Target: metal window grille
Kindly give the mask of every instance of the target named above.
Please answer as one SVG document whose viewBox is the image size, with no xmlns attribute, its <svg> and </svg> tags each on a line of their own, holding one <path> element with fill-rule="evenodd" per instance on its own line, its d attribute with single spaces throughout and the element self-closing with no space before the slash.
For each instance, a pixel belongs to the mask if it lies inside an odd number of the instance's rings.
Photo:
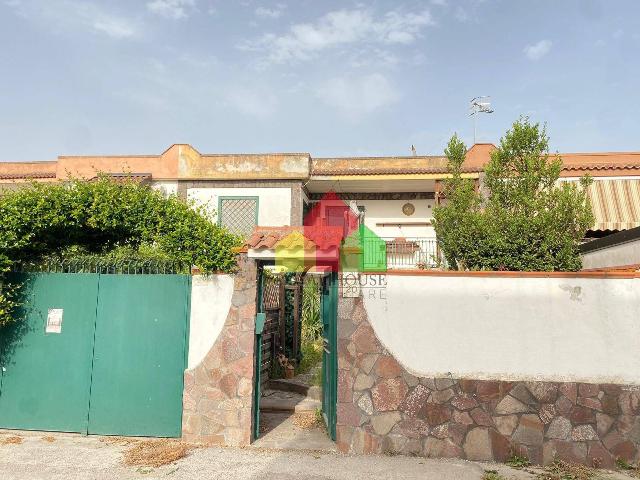
<svg viewBox="0 0 640 480">
<path fill-rule="evenodd" d="M 250 235 L 257 223 L 258 203 L 258 198 L 221 198 L 219 211 L 220 225 L 227 228 L 232 233 L 246 237 Z"/>
</svg>

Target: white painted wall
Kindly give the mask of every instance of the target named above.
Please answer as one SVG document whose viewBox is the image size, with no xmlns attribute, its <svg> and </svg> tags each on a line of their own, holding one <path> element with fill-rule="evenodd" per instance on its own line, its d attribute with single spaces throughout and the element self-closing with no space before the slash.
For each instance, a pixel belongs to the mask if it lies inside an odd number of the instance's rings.
<svg viewBox="0 0 640 480">
<path fill-rule="evenodd" d="M 640 264 L 640 239 L 589 252 L 582 255 L 583 269 L 589 269 L 615 267 Z"/>
<path fill-rule="evenodd" d="M 196 201 L 201 204 L 207 204 L 210 209 L 214 211 L 218 209 L 218 199 L 222 196 L 259 196 L 258 219 L 259 226 L 289 226 L 291 223 L 291 213 L 292 195 L 291 188 L 281 187 L 275 188 L 191 188 L 187 190 L 187 199 Z M 217 213 L 213 213 L 211 216 L 213 222 L 217 221 Z"/>
<path fill-rule="evenodd" d="M 422 376 L 447 376 L 481 379 L 571 381 L 583 381 L 640 384 L 640 279 L 464 277 L 442 276 L 387 276 L 387 285 L 382 295 L 370 295 L 363 289 L 365 304 L 371 324 L 383 344 L 409 370 Z"/>
<path fill-rule="evenodd" d="M 209 276 L 193 276 L 192 280 L 188 364 L 188 370 L 196 367 L 204 358 L 213 346 L 220 334 L 230 310 L 234 284 L 234 278 L 230 275 L 211 275 Z"/>
<path fill-rule="evenodd" d="M 171 195 L 177 195 L 178 191 L 178 181 L 155 181 L 151 183 L 151 187 L 156 190 L 160 191 L 167 197 Z"/>
<path fill-rule="evenodd" d="M 407 223 L 416 222 L 423 223 L 432 220 L 435 200 L 419 199 L 421 200 L 356 200 L 357 206 L 365 206 L 365 225 L 376 234 L 381 237 L 388 237 L 392 238 L 401 237 L 418 237 L 431 238 L 435 239 L 436 236 L 434 228 L 430 226 L 378 226 L 379 223 Z M 413 215 L 407 217 L 402 211 L 402 206 L 407 203 L 412 203 L 415 207 L 415 211 Z"/>
</svg>

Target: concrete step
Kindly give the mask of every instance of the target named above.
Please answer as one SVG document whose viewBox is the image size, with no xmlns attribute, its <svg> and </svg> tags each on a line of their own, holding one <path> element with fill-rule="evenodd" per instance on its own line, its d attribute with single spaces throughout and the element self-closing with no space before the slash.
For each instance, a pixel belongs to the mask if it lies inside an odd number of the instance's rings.
<svg viewBox="0 0 640 480">
<path fill-rule="evenodd" d="M 269 389 L 300 394 L 316 400 L 321 400 L 321 387 L 317 386 L 313 386 L 300 382 L 296 381 L 296 379 L 273 379 L 268 381 L 268 387 Z"/>
<path fill-rule="evenodd" d="M 309 412 L 321 408 L 321 402 L 317 399 L 311 398 L 305 395 L 293 392 L 288 392 L 276 390 L 266 389 L 260 401 L 260 410 L 270 412 Z"/>
</svg>

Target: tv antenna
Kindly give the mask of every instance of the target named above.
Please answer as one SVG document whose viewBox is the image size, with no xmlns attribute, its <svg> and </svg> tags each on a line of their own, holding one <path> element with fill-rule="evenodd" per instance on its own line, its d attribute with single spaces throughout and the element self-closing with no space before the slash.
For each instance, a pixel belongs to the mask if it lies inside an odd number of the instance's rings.
<svg viewBox="0 0 640 480">
<path fill-rule="evenodd" d="M 469 115 L 474 117 L 474 144 L 476 143 L 477 131 L 477 118 L 478 114 L 483 113 L 490 114 L 494 112 L 491 106 L 490 96 L 479 96 L 474 98 L 470 102 L 470 111 Z"/>
</svg>

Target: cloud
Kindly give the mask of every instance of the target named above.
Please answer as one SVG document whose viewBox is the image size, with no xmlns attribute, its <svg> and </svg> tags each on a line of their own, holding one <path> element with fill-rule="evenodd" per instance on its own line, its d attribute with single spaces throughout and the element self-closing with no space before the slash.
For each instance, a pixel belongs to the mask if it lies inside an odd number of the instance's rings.
<svg viewBox="0 0 640 480">
<path fill-rule="evenodd" d="M 358 44 L 411 44 L 420 36 L 424 27 L 434 23 L 427 9 L 418 13 L 402 13 L 396 10 L 390 11 L 381 16 L 375 17 L 371 11 L 362 9 L 332 11 L 313 23 L 302 23 L 292 25 L 287 33 L 282 35 L 268 34 L 257 40 L 240 45 L 240 49 L 264 52 L 269 63 L 279 64 L 294 61 L 308 61 L 324 50 Z"/>
<path fill-rule="evenodd" d="M 276 4 L 275 8 L 271 8 L 261 7 L 256 8 L 254 12 L 256 16 L 267 18 L 276 19 L 282 16 L 284 10 L 286 6 L 282 4 Z"/>
<path fill-rule="evenodd" d="M 339 110 L 349 117 L 356 118 L 392 104 L 399 99 L 400 95 L 386 77 L 380 74 L 377 73 L 360 77 L 336 77 L 329 80 L 317 89 L 317 96 L 326 104 Z"/>
<path fill-rule="evenodd" d="M 136 36 L 139 32 L 137 24 L 129 18 L 107 11 L 103 7 L 91 2 L 71 0 L 11 0 L 4 4 L 14 9 L 17 14 L 28 20 L 41 23 L 55 31 L 71 31 L 80 29 L 92 31 L 94 33 L 103 34 L 116 39 L 122 39 Z"/>
<path fill-rule="evenodd" d="M 189 12 L 195 8 L 195 0 L 154 0 L 147 2 L 146 6 L 149 11 L 168 19 L 173 19 L 177 20 L 189 17 Z"/>
<path fill-rule="evenodd" d="M 552 41 L 544 39 L 532 45 L 527 45 L 523 50 L 525 54 L 530 60 L 535 61 L 539 60 L 543 57 L 548 54 L 551 49 L 552 45 Z"/>
</svg>

